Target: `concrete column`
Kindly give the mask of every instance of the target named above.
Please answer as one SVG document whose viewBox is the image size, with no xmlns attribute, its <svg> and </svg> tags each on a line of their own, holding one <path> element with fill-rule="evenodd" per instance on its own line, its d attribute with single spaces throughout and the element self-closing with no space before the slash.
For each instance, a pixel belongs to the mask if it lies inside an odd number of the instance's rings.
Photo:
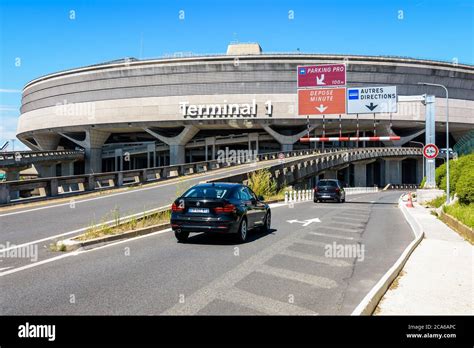
<svg viewBox="0 0 474 348">
<path fill-rule="evenodd" d="M 384 173 L 384 185 L 391 184 L 399 185 L 402 184 L 402 159 L 384 159 L 385 164 Z"/>
<path fill-rule="evenodd" d="M 366 187 L 367 185 L 367 166 L 364 162 L 364 164 L 354 163 L 354 186 L 357 187 Z"/>
<path fill-rule="evenodd" d="M 155 144 L 148 144 L 147 147 L 147 168 L 150 168 L 153 163 L 153 167 L 156 167 L 156 157 L 155 152 L 156 148 Z M 151 159 L 150 156 L 153 156 Z"/>
<path fill-rule="evenodd" d="M 184 145 L 180 145 L 172 144 L 174 145 L 169 145 L 170 159 L 170 165 L 180 164 L 185 163 L 185 147 Z"/>
<path fill-rule="evenodd" d="M 416 164 L 416 183 L 419 184 L 420 184 L 423 178 L 424 170 L 423 165 L 424 167 L 424 157 L 420 157 L 422 158 L 418 158 Z"/>
<path fill-rule="evenodd" d="M 55 177 L 56 175 L 56 163 L 45 163 L 40 165 L 38 164 L 35 165 L 35 169 L 37 170 L 38 174 L 39 177 L 44 178 L 51 177 Z"/>
<path fill-rule="evenodd" d="M 286 151 L 292 151 L 293 149 L 293 144 L 281 144 L 281 151 L 285 152 Z"/>
<path fill-rule="evenodd" d="M 74 175 L 74 162 L 72 161 L 68 161 L 66 162 L 61 162 L 61 176 L 69 176 Z"/>
<path fill-rule="evenodd" d="M 0 202 L 4 203 L 8 203 L 13 199 L 18 199 L 19 197 L 19 191 L 10 191 L 5 187 L 7 186 L 2 186 L 2 189 L 0 195 Z M 6 181 L 15 181 L 19 180 L 19 174 L 21 170 L 26 169 L 24 168 L 4 168 L 3 170 L 5 171 Z"/>
<path fill-rule="evenodd" d="M 198 128 L 192 125 L 186 125 L 180 134 L 174 137 L 167 137 L 159 134 L 155 132 L 148 128 L 144 128 L 145 131 L 169 146 L 170 156 L 170 164 L 178 164 L 185 163 L 185 145 L 199 132 Z"/>
<path fill-rule="evenodd" d="M 302 137 L 308 134 L 308 130 L 306 129 L 299 133 L 294 135 L 284 135 L 277 132 L 267 125 L 263 125 L 263 127 L 268 134 L 270 135 L 277 141 L 281 144 L 281 150 L 284 151 L 289 151 L 293 150 L 293 144 L 294 144 Z M 316 126 L 310 126 L 309 132 L 310 130 L 310 132 L 315 129 Z"/>
<path fill-rule="evenodd" d="M 102 170 L 102 148 L 86 148 L 85 151 L 85 173 L 87 174 L 96 173 L 100 173 Z"/>
<path fill-rule="evenodd" d="M 119 148 L 120 149 L 115 149 L 114 162 L 114 171 L 123 171 L 123 149 Z"/>
<path fill-rule="evenodd" d="M 39 147 L 42 151 L 47 151 L 56 150 L 58 146 L 61 136 L 55 133 L 39 133 L 33 135 L 34 140 L 35 140 Z"/>
<path fill-rule="evenodd" d="M 78 140 L 71 137 L 63 133 L 60 134 L 85 149 L 85 174 L 98 173 L 102 171 L 102 147 L 110 135 L 110 132 L 107 132 L 94 129 L 86 129 L 85 131 L 86 135 L 85 140 Z"/>
</svg>

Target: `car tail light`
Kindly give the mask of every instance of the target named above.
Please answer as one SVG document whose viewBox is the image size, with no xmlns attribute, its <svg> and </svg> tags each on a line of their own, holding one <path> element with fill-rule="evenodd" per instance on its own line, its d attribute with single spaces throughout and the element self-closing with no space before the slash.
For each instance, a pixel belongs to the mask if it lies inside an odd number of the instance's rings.
<svg viewBox="0 0 474 348">
<path fill-rule="evenodd" d="M 335 191 L 338 192 L 341 190 L 338 188 L 336 188 Z"/>
<path fill-rule="evenodd" d="M 316 186 L 314 189 L 314 192 L 317 192 L 318 190 L 318 188 Z"/>
<path fill-rule="evenodd" d="M 236 207 L 232 204 L 225 204 L 224 206 L 220 207 L 215 207 L 214 209 L 215 213 L 231 213 L 236 212 Z"/>
<path fill-rule="evenodd" d="M 184 210 L 184 208 L 180 207 L 175 203 L 173 203 L 171 208 L 172 212 L 183 212 Z"/>
</svg>

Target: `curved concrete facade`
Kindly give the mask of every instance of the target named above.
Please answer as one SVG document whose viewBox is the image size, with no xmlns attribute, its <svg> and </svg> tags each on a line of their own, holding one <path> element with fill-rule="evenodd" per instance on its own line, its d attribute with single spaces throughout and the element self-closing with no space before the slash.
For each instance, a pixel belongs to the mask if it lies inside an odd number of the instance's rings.
<svg viewBox="0 0 474 348">
<path fill-rule="evenodd" d="M 443 89 L 417 85 L 420 81 L 447 85 L 450 95 L 450 117 L 451 135 L 455 141 L 474 127 L 474 67 L 469 65 L 455 65 L 441 62 L 401 58 L 357 56 L 292 54 L 255 54 L 238 56 L 226 55 L 218 56 L 113 62 L 56 73 L 33 80 L 24 87 L 17 137 L 32 148 L 46 150 L 78 146 L 86 149 L 86 157 L 91 158 L 90 169 L 101 170 L 100 159 L 106 157 L 107 148 L 115 150 L 123 144 L 130 147 L 135 143 L 154 145 L 154 152 L 167 154 L 171 163 L 193 160 L 215 155 L 208 154 L 208 145 L 215 153 L 215 147 L 236 144 L 244 144 L 259 151 L 275 151 L 300 146 L 297 140 L 306 127 L 306 117 L 297 115 L 296 66 L 329 63 L 347 63 L 348 87 L 396 85 L 400 96 L 431 94 L 436 96 L 436 130 L 442 133 L 445 119 L 445 102 Z M 376 127 L 378 135 L 395 134 L 410 136 L 424 129 L 424 105 L 419 102 L 399 103 L 399 113 L 378 115 Z M 198 104 L 221 104 L 226 103 L 251 104 L 255 100 L 256 112 L 253 116 L 211 117 L 192 117 L 183 115 L 180 103 Z M 355 115 L 342 115 L 342 129 L 344 134 L 353 133 L 356 127 Z M 373 133 L 373 114 L 359 115 L 361 132 Z M 327 116 L 326 134 L 339 133 L 338 116 Z M 322 125 L 321 117 L 313 116 L 309 122 L 316 133 L 321 131 Z M 271 111 L 266 110 L 267 101 L 271 101 Z M 189 153 L 194 147 L 196 155 Z"/>
</svg>

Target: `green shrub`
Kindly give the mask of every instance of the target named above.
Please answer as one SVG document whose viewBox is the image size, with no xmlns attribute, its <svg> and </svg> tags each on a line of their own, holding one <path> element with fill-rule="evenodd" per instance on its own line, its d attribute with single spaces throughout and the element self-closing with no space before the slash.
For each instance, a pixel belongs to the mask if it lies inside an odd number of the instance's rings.
<svg viewBox="0 0 474 348">
<path fill-rule="evenodd" d="M 426 202 L 426 203 L 428 206 L 437 208 L 441 206 L 441 205 L 445 203 L 446 199 L 446 195 L 444 195 L 437 197 L 430 201 Z"/>
<path fill-rule="evenodd" d="M 269 170 L 267 169 L 261 169 L 250 174 L 248 178 L 248 186 L 254 191 L 257 196 L 261 195 L 265 197 L 269 197 L 274 195 L 278 193 L 277 182 L 273 178 Z"/>
<path fill-rule="evenodd" d="M 420 188 L 424 188 L 424 186 L 426 183 L 426 176 L 424 177 L 423 178 L 420 184 Z"/>
<path fill-rule="evenodd" d="M 451 160 L 449 163 L 450 165 L 450 193 L 459 193 L 457 187 L 459 180 L 463 177 L 469 174 L 474 172 L 474 154 L 469 154 L 471 155 L 462 156 L 456 161 Z M 437 187 L 446 191 L 446 162 L 444 164 L 438 167 L 435 172 L 435 180 Z"/>
<path fill-rule="evenodd" d="M 456 192 L 458 196 L 461 203 L 467 204 L 474 203 L 474 166 L 465 166 L 462 170 L 460 176 L 456 185 Z"/>
<path fill-rule="evenodd" d="M 454 204 L 446 207 L 445 212 L 450 215 L 454 217 L 466 225 L 472 228 L 474 228 L 474 203 L 468 204 L 464 204 L 456 203 Z"/>
</svg>

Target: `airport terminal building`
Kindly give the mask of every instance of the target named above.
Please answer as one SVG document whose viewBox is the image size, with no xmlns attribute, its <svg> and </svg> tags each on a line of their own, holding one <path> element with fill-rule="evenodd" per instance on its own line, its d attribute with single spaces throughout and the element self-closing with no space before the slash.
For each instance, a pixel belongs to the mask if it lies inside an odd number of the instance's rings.
<svg viewBox="0 0 474 348">
<path fill-rule="evenodd" d="M 398 96 L 416 96 L 427 94 L 435 96 L 436 142 L 440 148 L 445 147 L 445 91 L 441 88 L 419 85 L 418 82 L 443 84 L 449 89 L 450 146 L 471 136 L 474 125 L 474 66 L 435 61 L 396 57 L 287 53 L 265 54 L 258 44 L 230 44 L 226 54 L 218 55 L 177 57 L 141 60 L 129 58 L 55 73 L 35 79 L 24 87 L 17 137 L 32 150 L 84 149 L 86 157 L 84 162 L 61 163 L 52 168 L 49 175 L 64 175 L 143 168 L 215 159 L 218 151 L 227 149 L 256 151 L 261 153 L 313 147 L 410 146 L 424 141 L 425 105 L 418 101 L 399 102 L 397 113 L 377 115 L 375 120 L 373 114 L 346 114 L 324 116 L 311 116 L 307 125 L 307 117 L 298 115 L 297 104 L 297 66 L 336 63 L 346 63 L 348 87 L 375 86 L 397 86 Z M 374 136 L 399 135 L 401 140 L 393 142 L 353 142 L 303 143 L 298 140 L 307 134 L 309 128 L 311 136 L 321 137 L 323 130 L 326 136 L 354 136 L 358 128 L 360 136 Z M 400 159 L 403 180 L 415 183 L 420 179 L 420 160 Z M 372 171 L 383 170 L 383 158 L 367 165 Z M 373 174 L 368 184 L 384 184 Z M 354 169 L 349 167 L 344 175 L 350 176 Z"/>
</svg>

